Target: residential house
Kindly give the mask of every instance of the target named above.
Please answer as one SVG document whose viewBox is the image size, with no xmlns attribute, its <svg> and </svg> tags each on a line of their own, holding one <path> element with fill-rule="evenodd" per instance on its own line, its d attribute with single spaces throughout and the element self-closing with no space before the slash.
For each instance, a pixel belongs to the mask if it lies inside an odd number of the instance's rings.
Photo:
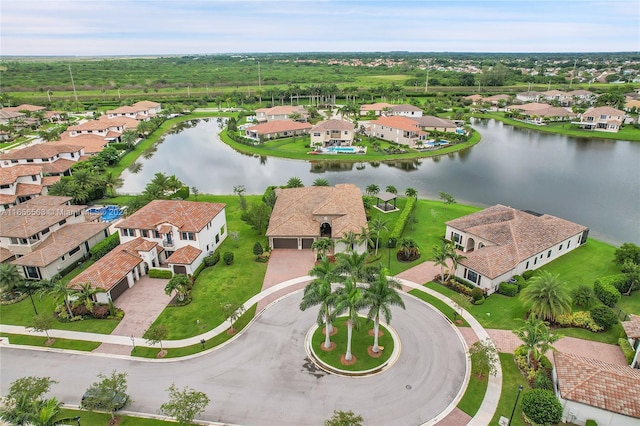
<svg viewBox="0 0 640 426">
<path fill-rule="evenodd" d="M 321 146 L 325 147 L 330 146 L 351 146 L 354 139 L 354 124 L 348 121 L 333 119 L 322 121 L 311 128 L 310 132 L 311 136 L 311 146 Z"/>
<path fill-rule="evenodd" d="M 138 120 L 146 121 L 155 116 L 161 112 L 161 104 L 156 102 L 148 101 L 139 101 L 130 106 L 123 106 L 106 112 L 107 119 L 112 119 L 118 117 L 126 117 Z"/>
<path fill-rule="evenodd" d="M 312 128 L 312 125 L 308 123 L 289 120 L 277 120 L 275 121 L 267 122 L 252 126 L 245 129 L 245 133 L 246 137 L 256 140 L 266 140 L 296 136 L 308 134 L 310 129 Z"/>
<path fill-rule="evenodd" d="M 95 134 L 100 136 L 109 142 L 118 142 L 122 133 L 126 130 L 135 130 L 140 122 L 132 118 L 123 116 L 111 118 L 111 119 L 104 115 L 95 120 L 90 120 L 80 124 L 68 127 L 69 136 L 74 137 L 85 134 Z"/>
<path fill-rule="evenodd" d="M 49 279 L 67 269 L 75 267 L 76 263 L 87 256 L 93 246 L 108 236 L 108 223 L 99 222 L 99 216 L 84 214 L 86 206 L 69 204 L 72 198 L 43 195 L 12 207 L 4 211 L 0 231 L 0 247 L 8 251 L 16 259 L 11 262 L 18 266 L 25 278 L 34 280 Z"/>
<path fill-rule="evenodd" d="M 510 101 L 511 97 L 509 95 L 503 94 L 497 94 L 499 95 L 495 95 L 487 97 L 483 99 L 483 103 L 488 103 L 495 107 L 499 107 L 504 104 L 505 104 Z"/>
<path fill-rule="evenodd" d="M 506 111 L 515 112 L 529 121 L 538 124 L 543 124 L 546 120 L 559 121 L 567 121 L 578 116 L 574 113 L 563 107 L 555 107 L 545 103 L 532 102 L 520 105 L 510 105 L 504 108 Z"/>
<path fill-rule="evenodd" d="M 291 116 L 296 117 L 296 121 L 306 121 L 308 114 L 303 106 L 283 105 L 281 106 L 277 106 L 270 108 L 260 108 L 256 110 L 256 120 L 259 122 L 283 120 L 292 120 Z"/>
<path fill-rule="evenodd" d="M 39 111 L 45 111 L 47 107 L 37 105 L 27 104 L 22 104 L 15 107 L 7 107 L 6 109 L 24 113 L 29 115 L 35 113 Z"/>
<path fill-rule="evenodd" d="M 80 146 L 69 144 L 56 144 L 42 143 L 19 149 L 15 149 L 0 155 L 0 166 L 2 168 L 25 164 L 30 165 L 38 165 L 42 166 L 42 171 L 45 175 L 60 176 L 67 176 L 71 175 L 71 166 L 81 159 L 84 154 L 84 149 Z"/>
<path fill-rule="evenodd" d="M 18 204 L 40 195 L 46 195 L 49 187 L 62 178 L 59 176 L 43 176 L 43 168 L 41 165 L 29 164 L 21 164 L 10 167 L 6 167 L 0 168 L 0 212 Z"/>
<path fill-rule="evenodd" d="M 339 241 L 347 232 L 360 233 L 362 229 L 367 227 L 367 220 L 361 193 L 359 188 L 352 184 L 339 184 L 334 187 L 315 186 L 296 188 L 280 188 L 276 189 L 277 198 L 271 216 L 266 234 L 269 240 L 269 246 L 273 249 L 286 249 L 309 250 L 313 242 L 321 238 L 330 238 L 334 240 L 334 253 L 345 252 L 349 248 L 343 243 Z M 361 243 L 354 247 L 355 252 L 362 253 L 366 250 L 366 243 Z"/>
<path fill-rule="evenodd" d="M 635 354 L 633 359 L 630 364 L 631 367 L 638 369 L 640 369 L 640 316 L 632 314 L 630 316 L 630 320 L 626 321 L 622 321 L 621 323 L 631 347 L 635 350 Z"/>
<path fill-rule="evenodd" d="M 532 91 L 524 91 L 526 92 L 521 92 L 516 94 L 516 100 L 523 103 L 534 102 L 538 102 L 541 98 L 541 94 L 540 92 Z"/>
<path fill-rule="evenodd" d="M 571 122 L 581 128 L 589 130 L 611 132 L 618 132 L 622 125 L 626 116 L 625 112 L 608 106 L 603 106 L 589 109 L 581 115 L 579 122 Z"/>
<path fill-rule="evenodd" d="M 482 95 L 478 94 L 473 94 L 475 95 L 471 95 L 463 97 L 463 99 L 471 101 L 473 105 L 477 105 L 481 104 L 483 99 Z"/>
<path fill-rule="evenodd" d="M 572 100 L 570 104 L 583 103 L 593 104 L 597 99 L 597 95 L 592 92 L 587 90 L 579 89 L 580 90 L 575 90 L 567 92 L 568 97 Z"/>
<path fill-rule="evenodd" d="M 26 118 L 26 114 L 15 110 L 12 108 L 2 108 L 0 111 L 0 125 L 8 125 L 17 122 Z"/>
<path fill-rule="evenodd" d="M 420 128 L 425 131 L 434 131 L 455 133 L 459 127 L 453 121 L 433 116 L 424 116 L 413 118 L 413 120 L 417 122 Z"/>
<path fill-rule="evenodd" d="M 424 111 L 419 107 L 413 105 L 407 104 L 400 104 L 398 105 L 393 105 L 389 108 L 391 108 L 391 114 L 397 116 L 409 117 L 411 118 L 418 117 L 422 117 Z"/>
<path fill-rule="evenodd" d="M 572 424 L 585 425 L 588 420 L 594 420 L 598 426 L 634 426 L 640 424 L 640 370 L 624 365 L 611 364 L 602 361 L 567 353 L 553 352 L 554 363 L 553 376 L 554 390 L 563 408 L 562 421 Z"/>
<path fill-rule="evenodd" d="M 627 97 L 625 102 L 624 109 L 627 112 L 632 112 L 635 108 L 635 111 L 640 111 L 640 99 L 635 99 L 628 97 Z"/>
<path fill-rule="evenodd" d="M 564 91 L 557 90 L 549 90 L 541 93 L 541 99 L 558 102 L 559 105 L 564 106 L 569 106 L 573 98 Z"/>
<path fill-rule="evenodd" d="M 502 282 L 507 281 L 515 275 L 520 275 L 527 270 L 534 270 L 564 255 L 586 242 L 588 235 L 588 228 L 554 216 L 519 210 L 501 205 L 496 205 L 481 211 L 447 222 L 445 237 L 455 243 L 457 249 L 461 251 L 466 258 L 460 261 L 455 272 L 458 276 L 481 288 L 488 294 L 494 293 Z"/>
<path fill-rule="evenodd" d="M 69 132 L 64 132 L 57 141 L 47 142 L 47 144 L 54 145 L 73 145 L 82 147 L 84 155 L 89 156 L 94 155 L 100 152 L 108 145 L 108 141 L 102 136 L 98 134 L 93 134 L 83 133 L 76 136 L 71 136 Z"/>
<path fill-rule="evenodd" d="M 370 122 L 370 135 L 387 141 L 414 147 L 418 141 L 426 141 L 427 133 L 421 129 L 419 124 L 415 119 L 399 116 L 382 116 L 377 119 Z"/>
<path fill-rule="evenodd" d="M 97 295 L 97 302 L 105 303 L 109 300 L 113 301 L 129 288 L 152 268 L 168 269 L 177 274 L 193 274 L 206 256 L 213 253 L 222 243 L 228 234 L 224 204 L 173 200 L 155 200 L 114 225 L 120 236 L 120 245 L 69 282 L 70 288 L 87 282 L 96 287 L 104 289 L 106 293 Z"/>
<path fill-rule="evenodd" d="M 374 115 L 378 116 L 382 115 L 384 111 L 390 110 L 393 105 L 388 103 L 380 102 L 381 103 L 368 104 L 364 104 L 360 106 L 360 115 L 365 116 L 369 114 L 369 113 L 373 113 Z"/>
</svg>

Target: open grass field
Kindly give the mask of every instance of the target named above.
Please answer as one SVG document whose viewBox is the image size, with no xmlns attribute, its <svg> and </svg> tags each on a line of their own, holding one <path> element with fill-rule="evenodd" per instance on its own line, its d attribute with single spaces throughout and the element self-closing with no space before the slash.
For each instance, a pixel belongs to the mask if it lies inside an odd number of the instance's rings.
<svg viewBox="0 0 640 426">
<path fill-rule="evenodd" d="M 500 353 L 499 356 L 502 368 L 503 379 L 502 382 L 502 390 L 498 406 L 490 425 L 497 425 L 501 416 L 509 418 L 513 410 L 518 393 L 518 386 L 523 385 L 523 393 L 530 389 L 529 385 L 517 366 L 515 362 L 513 354 Z M 526 424 L 522 417 L 521 403 L 522 393 L 518 401 L 511 425 L 514 426 L 525 426 Z"/>
</svg>

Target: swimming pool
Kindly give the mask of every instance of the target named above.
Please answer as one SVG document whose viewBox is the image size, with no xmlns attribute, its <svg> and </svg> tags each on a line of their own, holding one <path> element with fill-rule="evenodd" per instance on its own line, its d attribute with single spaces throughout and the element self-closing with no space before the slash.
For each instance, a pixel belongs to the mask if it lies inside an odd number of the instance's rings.
<svg viewBox="0 0 640 426">
<path fill-rule="evenodd" d="M 110 205 L 108 206 L 96 207 L 92 207 L 86 210 L 87 213 L 92 214 L 100 214 L 103 222 L 111 222 L 121 217 L 122 215 L 122 208 L 114 205 Z"/>
<path fill-rule="evenodd" d="M 323 148 L 323 151 L 329 153 L 352 153 L 350 154 L 359 153 L 364 153 L 366 152 L 366 148 L 361 147 L 347 146 L 343 147 L 337 146 L 331 146 L 333 147 L 329 147 Z"/>
</svg>

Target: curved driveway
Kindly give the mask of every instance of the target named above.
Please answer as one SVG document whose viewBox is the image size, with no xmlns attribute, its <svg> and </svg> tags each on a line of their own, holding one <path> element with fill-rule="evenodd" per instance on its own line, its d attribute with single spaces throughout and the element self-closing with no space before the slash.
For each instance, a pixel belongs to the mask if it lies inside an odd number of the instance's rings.
<svg viewBox="0 0 640 426">
<path fill-rule="evenodd" d="M 188 359 L 164 362 L 108 357 L 95 354 L 76 354 L 3 348 L 1 365 L 2 389 L 6 390 L 8 384 L 24 374 L 23 364 L 29 365 L 29 375 L 48 376 L 58 381 L 51 393 L 66 403 L 78 403 L 83 392 L 96 378 L 98 372 L 108 373 L 113 370 L 128 373 L 129 393 L 134 401 L 128 408 L 132 411 L 154 413 L 166 399 L 166 389 L 174 382 L 178 387 L 189 386 L 206 393 L 212 401 L 201 418 L 205 420 L 248 425 L 318 425 L 331 416 L 334 410 L 351 410 L 363 416 L 367 425 L 419 425 L 452 408 L 451 403 L 458 397 L 468 375 L 465 348 L 457 331 L 439 312 L 410 296 L 402 295 L 407 307 L 406 311 L 394 308 L 391 324 L 399 334 L 403 345 L 399 359 L 393 367 L 375 376 L 363 378 L 347 378 L 329 375 L 316 369 L 306 357 L 303 338 L 317 316 L 314 308 L 302 313 L 298 308 L 301 292 L 296 292 L 272 305 L 240 336 L 229 344 Z"/>
</svg>

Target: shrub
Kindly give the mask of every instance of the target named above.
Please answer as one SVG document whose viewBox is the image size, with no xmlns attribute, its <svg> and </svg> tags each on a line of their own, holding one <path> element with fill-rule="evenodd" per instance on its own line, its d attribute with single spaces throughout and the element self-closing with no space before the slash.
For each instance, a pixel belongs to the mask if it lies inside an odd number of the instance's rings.
<svg viewBox="0 0 640 426">
<path fill-rule="evenodd" d="M 612 307 L 620 300 L 621 296 L 620 292 L 612 285 L 605 281 L 605 283 L 599 279 L 594 282 L 594 292 L 596 296 L 600 301 L 607 306 Z"/>
<path fill-rule="evenodd" d="M 190 194 L 190 190 L 188 186 L 184 186 L 178 190 L 173 194 L 169 197 L 172 199 L 180 199 L 184 200 L 188 199 L 188 198 Z"/>
<path fill-rule="evenodd" d="M 204 258 L 204 262 L 207 267 L 210 267 L 215 265 L 219 262 L 220 258 L 220 253 L 216 250 L 213 254 Z"/>
<path fill-rule="evenodd" d="M 566 327 L 575 327 L 584 328 L 589 330 L 593 332 L 599 332 L 605 329 L 599 325 L 594 321 L 590 312 L 586 311 L 577 311 L 577 312 L 559 315 L 556 318 L 555 322 L 559 325 Z"/>
<path fill-rule="evenodd" d="M 196 269 L 194 272 L 192 277 L 194 282 L 198 277 L 200 274 L 207 266 L 204 261 L 196 268 Z"/>
<path fill-rule="evenodd" d="M 389 236 L 390 241 L 392 238 L 395 242 L 400 238 L 405 228 L 409 218 L 415 206 L 416 201 L 416 197 L 408 197 L 404 208 L 396 221 L 395 226 Z M 392 246 L 395 247 L 395 245 Z"/>
<path fill-rule="evenodd" d="M 522 409 L 524 414 L 532 421 L 536 424 L 545 425 L 550 424 L 554 425 L 560 422 L 562 415 L 562 406 L 556 397 L 553 391 L 542 389 L 533 389 L 525 392 L 522 398 Z"/>
<path fill-rule="evenodd" d="M 553 388 L 552 383 L 547 374 L 545 370 L 538 370 L 535 375 L 533 382 L 533 387 L 536 389 L 541 389 L 552 390 Z"/>
<path fill-rule="evenodd" d="M 156 278 L 169 279 L 171 278 L 173 274 L 171 270 L 151 269 L 150 269 L 148 273 L 149 277 L 152 278 Z"/>
<path fill-rule="evenodd" d="M 604 306 L 599 306 L 594 308 L 590 312 L 592 317 L 595 322 L 606 330 L 618 323 L 618 318 L 611 308 Z"/>
<path fill-rule="evenodd" d="M 484 304 L 485 300 L 486 300 L 484 296 L 481 299 L 475 300 L 473 302 L 474 305 L 480 305 Z"/>
<path fill-rule="evenodd" d="M 225 252 L 223 255 L 223 259 L 226 265 L 230 265 L 232 264 L 234 260 L 234 256 L 233 252 Z"/>
<path fill-rule="evenodd" d="M 595 420 L 589 419 L 587 420 L 586 421 L 585 426 L 598 426 L 598 424 Z"/>
<path fill-rule="evenodd" d="M 114 248 L 119 245 L 120 241 L 118 231 L 103 240 L 90 249 L 90 252 L 92 260 L 96 261 L 98 260 L 108 253 Z"/>
<path fill-rule="evenodd" d="M 108 305 L 95 305 L 91 313 L 93 317 L 97 319 L 106 319 L 109 315 L 110 314 Z"/>
<path fill-rule="evenodd" d="M 533 270 L 527 270 L 522 273 L 522 277 L 526 280 L 529 280 L 535 273 L 535 271 Z"/>
<path fill-rule="evenodd" d="M 484 299 L 484 294 L 481 288 L 477 287 L 475 287 L 471 292 L 471 297 L 473 298 L 474 302 L 476 302 L 482 299 Z"/>
<path fill-rule="evenodd" d="M 627 339 L 625 338 L 620 338 L 618 341 L 618 345 L 619 345 L 626 359 L 628 364 L 631 364 L 635 355 L 635 351 L 634 350 Z"/>
<path fill-rule="evenodd" d="M 501 282 L 498 291 L 498 293 L 509 297 L 513 297 L 517 295 L 518 291 L 518 285 L 505 282 Z"/>
<path fill-rule="evenodd" d="M 572 293 L 573 305 L 584 308 L 590 308 L 594 304 L 596 299 L 594 293 L 592 289 L 586 285 L 581 285 L 573 290 Z"/>
<path fill-rule="evenodd" d="M 263 249 L 261 243 L 257 241 L 254 245 L 253 248 L 253 254 L 257 257 L 262 255 L 263 253 Z"/>
<path fill-rule="evenodd" d="M 624 293 L 628 291 L 630 283 L 627 275 L 623 273 L 624 274 L 620 274 L 599 278 L 598 280 L 602 284 L 608 284 L 612 286 L 617 289 L 620 293 Z"/>
</svg>

